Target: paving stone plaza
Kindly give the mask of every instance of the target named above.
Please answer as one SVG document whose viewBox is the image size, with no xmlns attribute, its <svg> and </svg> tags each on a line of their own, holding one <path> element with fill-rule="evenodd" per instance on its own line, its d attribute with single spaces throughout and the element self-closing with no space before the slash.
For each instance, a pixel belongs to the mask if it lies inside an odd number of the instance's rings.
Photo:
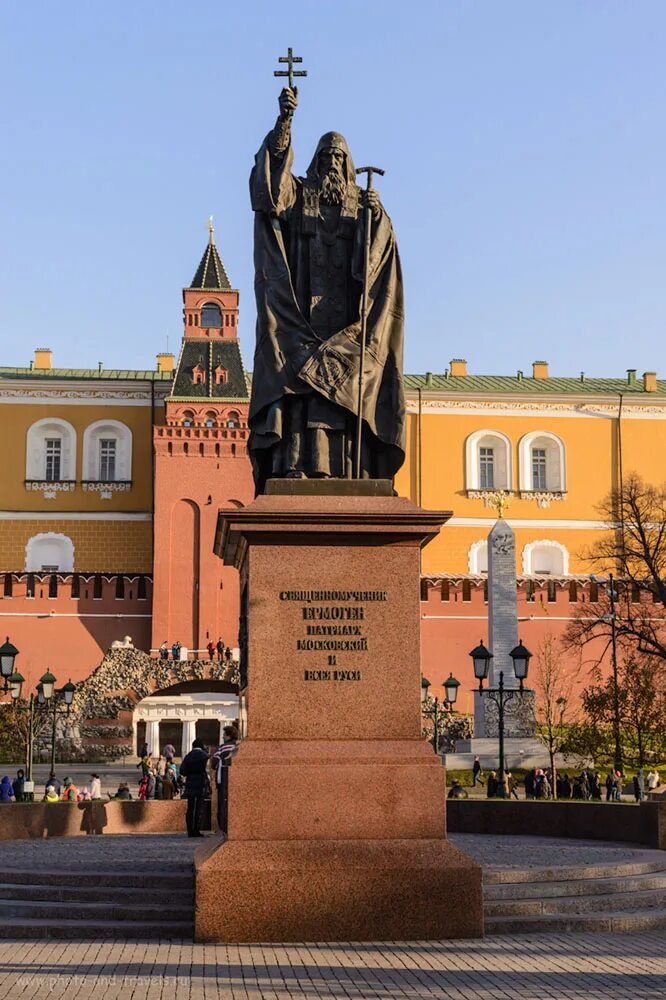
<svg viewBox="0 0 666 1000">
<path fill-rule="evenodd" d="M 489 933 L 484 940 L 274 945 L 194 944 L 183 935 L 142 940 L 125 933 L 110 939 L 102 922 L 93 938 L 90 923 L 79 921 L 80 930 L 53 930 L 65 939 L 30 940 L 16 930 L 20 911 L 7 899 L 0 906 L 3 915 L 0 945 L 0 998 L 29 1000 L 43 998 L 75 1000 L 103 995 L 106 1000 L 146 1000 L 226 998 L 230 1000 L 300 998 L 432 998 L 488 1000 L 589 1000 L 602 997 L 606 1000 L 661 1000 L 666 994 L 666 928 L 629 933 Z M 56 878 L 81 890 L 84 901 L 94 897 L 93 880 L 87 889 L 83 877 L 115 873 L 120 882 L 115 891 L 120 899 L 138 893 L 145 915 L 155 911 L 159 891 L 138 887 L 135 874 L 141 871 L 146 885 L 161 886 L 163 908 L 176 905 L 166 890 L 168 872 L 175 878 L 191 864 L 193 844 L 181 836 L 109 836 L 0 843 L 0 864 L 5 892 L 20 873 L 42 872 L 42 899 L 52 899 Z M 639 846 L 557 840 L 550 838 L 455 835 L 452 842 L 478 859 L 491 888 L 503 889 L 508 879 L 524 887 L 548 865 L 556 884 L 584 869 L 601 875 L 620 865 L 640 878 L 662 879 L 656 867 L 663 852 L 647 851 Z M 100 918 L 113 928 L 111 910 Z"/>
<path fill-rule="evenodd" d="M 526 941 L 504 938 L 474 941 L 274 946 L 196 945 L 180 942 L 4 942 L 0 943 L 0 996 L 9 1000 L 82 1000 L 93 996 L 111 1000 L 218 1000 L 269 1000 L 337 998 L 481 1000 L 652 1000 L 664 1000 L 666 977 L 666 950 L 663 932 L 640 935 L 550 935 Z"/>
</svg>

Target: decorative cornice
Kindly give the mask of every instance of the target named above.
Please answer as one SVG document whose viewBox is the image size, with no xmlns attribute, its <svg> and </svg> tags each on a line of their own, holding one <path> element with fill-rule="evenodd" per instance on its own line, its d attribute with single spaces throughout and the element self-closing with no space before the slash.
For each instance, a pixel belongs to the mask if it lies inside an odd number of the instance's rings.
<svg viewBox="0 0 666 1000">
<path fill-rule="evenodd" d="M 546 509 L 550 507 L 551 502 L 559 502 L 565 500 L 567 496 L 566 491 L 546 491 L 520 490 L 520 499 L 532 500 L 536 501 L 538 507 L 542 509 Z"/>
</svg>

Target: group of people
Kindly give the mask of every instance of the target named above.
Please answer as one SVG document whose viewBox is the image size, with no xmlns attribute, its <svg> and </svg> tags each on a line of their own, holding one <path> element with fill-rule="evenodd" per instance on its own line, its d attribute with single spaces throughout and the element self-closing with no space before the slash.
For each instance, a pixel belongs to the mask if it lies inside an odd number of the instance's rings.
<svg viewBox="0 0 666 1000">
<path fill-rule="evenodd" d="M 591 767 L 586 767 L 578 774 L 571 777 L 564 771 L 554 773 L 551 769 L 534 768 L 526 773 L 524 780 L 525 799 L 551 799 L 555 790 L 557 799 L 571 799 L 585 801 L 602 801 L 603 791 L 601 776 Z M 499 796 L 518 799 L 518 781 L 507 770 L 501 779 L 495 771 L 490 771 L 486 782 L 478 755 L 474 761 L 472 770 L 473 786 L 485 785 L 488 799 Z M 641 767 L 633 778 L 633 791 L 636 802 L 642 802 L 646 797 L 646 782 L 648 791 L 654 791 L 660 784 L 659 773 L 653 769 L 646 775 Z M 620 770 L 612 768 L 605 779 L 606 802 L 622 801 L 625 781 L 624 776 Z M 454 782 L 449 795 L 454 798 L 467 796 L 461 784 L 457 789 Z M 502 779 L 504 783 L 503 793 L 500 789 Z"/>
<path fill-rule="evenodd" d="M 207 645 L 207 649 L 211 663 L 217 658 L 218 662 L 231 662 L 233 655 L 231 648 L 225 645 L 223 638 L 221 637 L 215 642 L 211 639 Z"/>
<path fill-rule="evenodd" d="M 42 801 L 52 803 L 64 801 L 69 802 L 77 802 L 102 798 L 101 785 L 101 780 L 98 774 L 92 772 L 90 786 L 83 786 L 80 790 L 70 777 L 66 776 L 61 783 L 52 770 L 45 783 Z M 0 803 L 32 801 L 32 791 L 29 796 L 25 789 L 26 778 L 24 769 L 19 769 L 13 782 L 6 774 L 0 782 Z"/>
<path fill-rule="evenodd" d="M 173 661 L 180 661 L 182 645 L 180 641 L 173 642 L 170 647 L 166 640 L 159 646 L 159 656 L 161 660 L 168 661 L 170 654 Z"/>
</svg>

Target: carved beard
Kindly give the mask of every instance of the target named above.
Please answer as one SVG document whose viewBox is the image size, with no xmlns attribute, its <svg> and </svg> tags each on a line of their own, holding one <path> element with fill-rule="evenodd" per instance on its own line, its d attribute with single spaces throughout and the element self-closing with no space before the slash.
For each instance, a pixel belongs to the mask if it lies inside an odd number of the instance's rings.
<svg viewBox="0 0 666 1000">
<path fill-rule="evenodd" d="M 342 204 L 346 190 L 346 183 L 342 172 L 332 166 L 326 175 L 321 178 L 320 191 L 320 197 L 322 201 L 329 204 L 338 205 Z"/>
</svg>

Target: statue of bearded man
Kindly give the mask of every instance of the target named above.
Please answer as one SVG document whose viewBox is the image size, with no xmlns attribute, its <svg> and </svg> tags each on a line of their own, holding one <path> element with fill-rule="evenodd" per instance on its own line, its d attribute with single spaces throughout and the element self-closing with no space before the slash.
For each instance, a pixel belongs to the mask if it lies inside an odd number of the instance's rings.
<svg viewBox="0 0 666 1000">
<path fill-rule="evenodd" d="M 362 291 L 366 206 L 371 209 L 371 238 L 366 352 L 363 373 L 361 477 L 391 479 L 404 461 L 405 402 L 402 375 L 403 335 L 403 289 L 399 256 L 393 227 L 375 191 L 363 191 L 356 185 L 354 165 L 345 138 L 335 131 L 322 135 L 305 178 L 292 176 L 291 125 L 297 102 L 295 92 L 285 87 L 280 96 L 280 115 L 258 152 L 250 180 L 251 199 L 255 217 L 255 280 L 257 324 L 250 416 L 250 450 L 257 493 L 263 492 L 268 478 L 351 478 L 357 429 Z"/>
</svg>

